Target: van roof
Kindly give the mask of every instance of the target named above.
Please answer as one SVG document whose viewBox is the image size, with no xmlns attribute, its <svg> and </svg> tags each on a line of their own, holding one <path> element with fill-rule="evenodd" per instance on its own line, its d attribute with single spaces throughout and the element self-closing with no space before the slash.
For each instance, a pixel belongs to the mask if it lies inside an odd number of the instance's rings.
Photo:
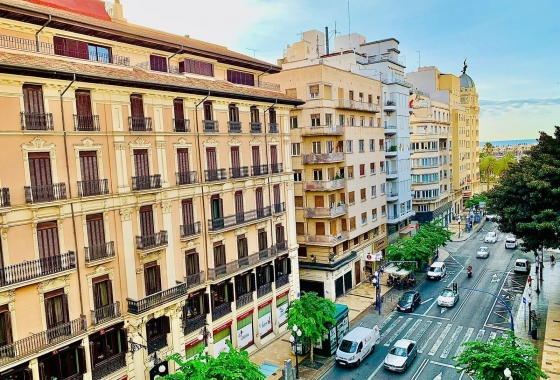
<svg viewBox="0 0 560 380">
<path fill-rule="evenodd" d="M 429 267 L 439 267 L 443 266 L 444 263 L 442 262 L 435 262 Z"/>
<path fill-rule="evenodd" d="M 360 340 L 366 335 L 373 332 L 375 330 L 363 327 L 357 327 L 352 330 L 346 335 L 343 338 L 352 341 L 356 341 Z"/>
</svg>

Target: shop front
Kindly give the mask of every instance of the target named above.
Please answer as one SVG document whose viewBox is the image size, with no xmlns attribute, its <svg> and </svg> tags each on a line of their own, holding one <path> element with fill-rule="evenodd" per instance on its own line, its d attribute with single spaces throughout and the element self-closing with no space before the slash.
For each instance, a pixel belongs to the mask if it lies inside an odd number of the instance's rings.
<svg viewBox="0 0 560 380">
<path fill-rule="evenodd" d="M 289 291 L 287 291 L 283 293 L 279 295 L 278 294 L 276 299 L 277 311 L 277 322 L 278 326 L 281 326 L 287 322 L 287 310 L 289 302 Z"/>
<path fill-rule="evenodd" d="M 228 341 L 232 342 L 231 331 L 231 327 L 232 323 L 231 321 L 215 329 L 213 333 L 214 338 L 214 342 L 213 353 L 214 357 L 219 357 L 217 356 L 222 352 L 230 350 L 226 342 Z"/>
<path fill-rule="evenodd" d="M 258 309 L 258 331 L 261 339 L 265 336 L 269 334 L 273 330 L 272 319 L 272 300 L 270 300 L 265 303 L 260 305 Z"/>
<path fill-rule="evenodd" d="M 202 339 L 198 339 L 198 336 L 197 338 L 185 344 L 185 357 L 187 361 L 189 360 L 196 359 L 200 352 L 201 353 L 206 347 L 206 343 L 204 338 Z"/>
<path fill-rule="evenodd" d="M 319 355 L 324 356 L 330 356 L 336 353 L 337 348 L 340 343 L 349 330 L 349 308 L 345 305 L 335 303 L 335 307 L 336 309 L 333 317 L 336 321 L 334 325 L 328 327 L 328 332 L 322 341 L 316 343 L 314 352 Z"/>
<path fill-rule="evenodd" d="M 32 371 L 29 367 L 29 363 L 27 362 L 25 363 L 11 368 L 4 371 L 0 372 L 0 380 L 32 380 Z"/>
<path fill-rule="evenodd" d="M 60 380 L 71 379 L 79 377 L 86 372 L 85 350 L 83 346 L 81 346 L 82 341 L 78 341 L 64 347 L 51 352 L 38 358 L 39 368 L 40 380 Z"/>
<path fill-rule="evenodd" d="M 118 324 L 101 330 L 89 336 L 89 340 L 92 372 L 92 379 L 96 380 L 101 379 L 113 373 L 126 368 L 126 353 L 128 348 L 127 341 L 127 334 L 122 322 Z"/>
<path fill-rule="evenodd" d="M 250 346 L 254 343 L 253 320 L 253 310 L 250 310 L 237 318 L 237 347 L 240 349 L 244 349 Z"/>
</svg>

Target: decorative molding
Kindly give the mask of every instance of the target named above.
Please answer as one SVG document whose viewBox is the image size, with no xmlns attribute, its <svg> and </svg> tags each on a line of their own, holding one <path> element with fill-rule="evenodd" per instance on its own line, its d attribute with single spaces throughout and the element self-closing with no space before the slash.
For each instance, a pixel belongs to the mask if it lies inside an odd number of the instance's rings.
<svg viewBox="0 0 560 380">
<path fill-rule="evenodd" d="M 276 143 L 279 141 L 275 138 L 277 137 L 272 137 L 269 142 L 269 144 L 272 143 Z"/>
<path fill-rule="evenodd" d="M 184 138 L 182 137 L 178 139 L 178 142 L 173 144 L 175 148 L 176 147 L 186 147 L 191 145 L 193 144 L 188 143 L 188 141 Z"/>
<path fill-rule="evenodd" d="M 148 151 L 148 155 L 151 156 L 152 154 L 151 150 L 152 148 L 152 143 L 146 140 L 141 136 L 139 136 L 136 140 L 129 142 L 130 152 L 131 156 L 134 156 L 134 149 L 147 149 Z"/>
<path fill-rule="evenodd" d="M 225 234 L 223 233 L 219 233 L 212 236 L 211 235 L 211 240 L 212 242 L 216 242 L 221 241 L 225 239 Z"/>
<path fill-rule="evenodd" d="M 156 142 L 156 148 L 159 149 L 165 150 L 166 148 L 166 143 L 164 142 Z"/>
<path fill-rule="evenodd" d="M 114 145 L 114 149 L 117 150 L 125 150 L 126 148 L 126 143 L 122 142 L 115 142 Z"/>
<path fill-rule="evenodd" d="M 261 222 L 257 223 L 256 226 L 257 229 L 261 229 L 266 228 L 267 224 L 266 220 Z"/>
<path fill-rule="evenodd" d="M 0 305 L 5 305 L 7 304 L 10 311 L 13 311 L 15 307 L 15 290 L 11 290 L 4 292 L 0 293 Z"/>
<path fill-rule="evenodd" d="M 262 141 L 261 140 L 256 138 L 255 136 L 250 142 L 250 145 L 252 146 L 259 145 L 259 147 L 262 143 Z"/>
<path fill-rule="evenodd" d="M 64 276 L 60 276 L 55 278 L 40 282 L 37 287 L 41 302 L 44 302 L 44 293 L 57 289 L 64 288 L 64 293 L 69 295 L 70 287 L 70 278 L 69 274 Z"/>
<path fill-rule="evenodd" d="M 218 147 L 219 144 L 218 141 L 217 141 L 210 137 L 210 138 L 203 142 L 203 146 L 206 147 Z"/>
<path fill-rule="evenodd" d="M 231 146 L 239 146 L 243 143 L 241 141 L 236 138 L 238 137 L 234 137 L 232 140 L 228 141 L 228 145 Z"/>
<path fill-rule="evenodd" d="M 192 240 L 190 240 L 184 247 L 186 251 L 192 250 L 193 249 L 197 249 L 200 245 L 200 243 L 196 243 Z"/>
<path fill-rule="evenodd" d="M 85 147 L 90 148 L 94 146 L 94 140 L 90 138 L 86 138 L 82 140 L 82 145 Z M 95 146 L 97 146 L 101 147 L 101 144 L 95 144 Z"/>
<path fill-rule="evenodd" d="M 239 228 L 235 230 L 235 234 L 236 236 L 244 234 L 246 234 L 248 231 L 247 227 L 241 227 L 243 228 Z"/>
<path fill-rule="evenodd" d="M 165 213 L 170 213 L 172 208 L 172 203 L 168 201 L 166 201 L 161 203 L 162 212 Z"/>
<path fill-rule="evenodd" d="M 161 258 L 161 254 L 162 250 L 158 250 L 153 252 L 145 253 L 144 252 L 140 253 L 140 264 L 143 265 L 150 262 L 154 261 L 158 261 L 158 264 L 160 264 Z"/>
<path fill-rule="evenodd" d="M 120 210 L 121 220 L 122 222 L 129 221 L 131 220 L 133 209 L 131 208 L 123 208 Z"/>
</svg>

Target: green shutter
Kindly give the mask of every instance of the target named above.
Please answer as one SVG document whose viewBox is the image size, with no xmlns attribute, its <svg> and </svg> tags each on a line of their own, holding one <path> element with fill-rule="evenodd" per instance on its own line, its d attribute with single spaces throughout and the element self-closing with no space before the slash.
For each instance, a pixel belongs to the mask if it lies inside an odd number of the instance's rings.
<svg viewBox="0 0 560 380">
<path fill-rule="evenodd" d="M 239 330 L 253 323 L 253 316 L 252 314 L 243 319 L 238 321 L 237 324 L 237 329 Z"/>
<path fill-rule="evenodd" d="M 186 350 L 186 359 L 192 358 L 194 356 L 199 353 L 199 351 L 205 347 L 205 342 L 203 339 L 202 341 L 191 347 L 187 349 Z"/>
<path fill-rule="evenodd" d="M 258 313 L 259 319 L 267 314 L 271 313 L 271 304 L 268 305 L 262 308 L 258 311 Z"/>
<path fill-rule="evenodd" d="M 223 330 L 220 331 L 215 334 L 214 335 L 214 342 L 217 342 L 222 340 L 227 337 L 230 337 L 231 333 L 231 327 L 228 327 Z"/>
<path fill-rule="evenodd" d="M 279 306 L 283 305 L 283 304 L 288 302 L 288 296 L 287 294 L 281 297 L 276 300 L 277 306 Z"/>
</svg>

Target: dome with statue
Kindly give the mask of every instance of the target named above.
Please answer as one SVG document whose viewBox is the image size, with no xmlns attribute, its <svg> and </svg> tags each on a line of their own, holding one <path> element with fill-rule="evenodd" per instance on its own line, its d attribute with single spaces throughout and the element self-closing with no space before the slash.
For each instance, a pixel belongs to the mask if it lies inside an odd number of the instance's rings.
<svg viewBox="0 0 560 380">
<path fill-rule="evenodd" d="M 472 88 L 476 87 L 474 82 L 470 76 L 466 74 L 467 66 L 466 60 L 465 58 L 462 74 L 460 77 L 460 87 L 463 88 Z"/>
</svg>

